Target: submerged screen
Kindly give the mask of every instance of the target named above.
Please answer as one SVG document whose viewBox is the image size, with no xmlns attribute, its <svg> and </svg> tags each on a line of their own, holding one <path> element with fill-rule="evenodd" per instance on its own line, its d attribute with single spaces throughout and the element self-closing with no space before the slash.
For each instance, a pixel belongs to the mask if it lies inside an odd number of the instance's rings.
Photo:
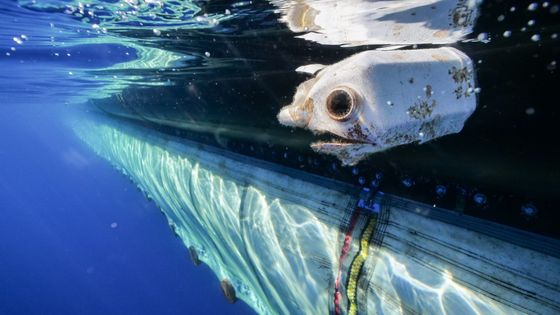
<svg viewBox="0 0 560 315">
<path fill-rule="evenodd" d="M 0 163 L 0 208 L 5 215 L 0 226 L 0 314 L 178 314 L 191 313 L 232 314 L 560 314 L 560 193 L 557 90 L 560 84 L 558 71 L 560 2 L 457 0 L 315 0 L 191 1 L 141 0 L 105 1 L 11 0 L 0 2 Z"/>
</svg>

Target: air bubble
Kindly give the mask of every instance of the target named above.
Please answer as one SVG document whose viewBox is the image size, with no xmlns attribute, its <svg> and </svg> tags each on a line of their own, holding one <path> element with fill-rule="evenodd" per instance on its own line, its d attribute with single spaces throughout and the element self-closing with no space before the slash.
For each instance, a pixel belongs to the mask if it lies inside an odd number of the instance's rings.
<svg viewBox="0 0 560 315">
<path fill-rule="evenodd" d="M 534 11 L 538 8 L 538 4 L 534 2 L 535 3 L 532 3 L 526 8 L 530 11 Z"/>
<path fill-rule="evenodd" d="M 498 22 L 501 22 L 505 20 L 505 16 L 503 15 L 499 15 L 497 19 Z"/>
<path fill-rule="evenodd" d="M 361 176 L 358 178 L 358 182 L 360 185 L 364 185 L 366 180 L 365 179 L 363 176 Z"/>
<path fill-rule="evenodd" d="M 555 61 L 551 61 L 547 66 L 547 70 L 552 71 L 556 70 L 557 66 L 557 62 Z"/>
<path fill-rule="evenodd" d="M 156 36 L 160 36 L 161 35 L 161 31 L 158 29 L 154 29 L 152 30 L 153 32 Z"/>
<path fill-rule="evenodd" d="M 484 41 L 488 40 L 488 33 L 480 33 L 477 37 L 478 40 L 480 41 Z"/>
<path fill-rule="evenodd" d="M 527 218 L 533 218 L 538 214 L 538 210 L 535 205 L 531 204 L 532 203 L 529 203 L 522 205 L 520 211 L 521 209 L 521 214 Z"/>
<path fill-rule="evenodd" d="M 535 114 L 535 109 L 532 107 L 528 107 L 525 111 L 525 112 L 527 115 L 531 115 Z"/>
<path fill-rule="evenodd" d="M 408 178 L 405 178 L 401 181 L 404 186 L 408 188 L 412 187 L 414 183 L 414 181 L 410 178 L 406 177 Z"/>
<path fill-rule="evenodd" d="M 441 185 L 437 185 L 435 188 L 435 191 L 438 196 L 441 197 L 445 195 L 447 191 L 447 188 L 445 186 Z"/>
<path fill-rule="evenodd" d="M 473 198 L 474 202 L 480 205 L 486 204 L 487 200 L 486 196 L 485 195 L 481 193 L 478 193 L 473 196 Z"/>
<path fill-rule="evenodd" d="M 509 30 L 508 30 L 503 33 L 503 37 L 508 38 L 511 36 L 512 32 Z"/>
<path fill-rule="evenodd" d="M 534 42 L 536 42 L 540 40 L 540 35 L 538 34 L 533 34 L 535 35 L 531 36 L 531 40 Z"/>
<path fill-rule="evenodd" d="M 204 53 L 206 57 L 210 57 L 211 56 L 210 52 L 207 51 Z"/>
</svg>

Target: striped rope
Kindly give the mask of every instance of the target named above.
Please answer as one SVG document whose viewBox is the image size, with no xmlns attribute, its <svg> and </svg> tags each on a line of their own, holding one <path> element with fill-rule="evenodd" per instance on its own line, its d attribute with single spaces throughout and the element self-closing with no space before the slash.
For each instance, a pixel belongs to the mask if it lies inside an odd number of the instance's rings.
<svg viewBox="0 0 560 315">
<path fill-rule="evenodd" d="M 375 229 L 377 222 L 376 217 L 371 217 L 362 235 L 360 242 L 360 250 L 352 263 L 347 287 L 347 295 L 349 303 L 348 315 L 355 315 L 357 312 L 357 281 L 364 263 L 368 256 L 369 241 Z"/>
</svg>

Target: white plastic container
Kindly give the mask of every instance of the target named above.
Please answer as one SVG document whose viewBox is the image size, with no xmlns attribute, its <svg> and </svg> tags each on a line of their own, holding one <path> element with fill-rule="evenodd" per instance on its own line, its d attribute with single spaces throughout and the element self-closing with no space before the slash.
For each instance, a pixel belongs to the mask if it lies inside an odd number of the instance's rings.
<svg viewBox="0 0 560 315">
<path fill-rule="evenodd" d="M 319 142 L 312 145 L 315 150 L 336 155 L 342 160 L 343 164 L 352 165 L 371 153 L 378 152 L 396 146 L 415 142 L 422 143 L 445 135 L 459 132 L 476 107 L 475 82 L 473 66 L 468 56 L 456 49 L 446 47 L 442 48 L 394 51 L 367 51 L 359 53 L 330 66 L 312 65 L 299 68 L 298 70 L 312 74 L 318 73 L 315 77 L 302 83 L 297 90 L 292 104 L 283 108 L 277 117 L 283 125 L 307 128 L 316 133 L 329 133 L 344 138 L 331 142 Z"/>
</svg>

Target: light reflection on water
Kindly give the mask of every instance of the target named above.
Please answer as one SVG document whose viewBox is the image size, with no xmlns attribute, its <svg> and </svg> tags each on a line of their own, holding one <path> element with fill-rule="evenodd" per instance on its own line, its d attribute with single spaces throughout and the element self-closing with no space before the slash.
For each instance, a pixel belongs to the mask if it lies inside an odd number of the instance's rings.
<svg viewBox="0 0 560 315">
<path fill-rule="evenodd" d="M 333 0 L 303 0 L 297 1 L 271 0 L 282 12 L 281 20 L 294 32 L 302 34 L 297 37 L 327 45 L 338 45 L 344 47 L 367 45 L 409 45 L 432 44 L 451 44 L 463 39 L 472 32 L 478 13 L 478 1 L 426 0 L 402 1 L 378 1 L 356 0 L 339 1 Z"/>
<path fill-rule="evenodd" d="M 172 2 L 132 1 L 124 2 L 74 1 L 19 1 L 17 6 L 12 2 L 3 2 L 0 6 L 0 18 L 13 21 L 0 30 L 0 62 L 13 65 L 17 79 L 17 87 L 0 89 L 0 94 L 13 95 L 15 90 L 26 93 L 32 98 L 34 94 L 52 97 L 66 103 L 80 103 L 89 99 L 107 97 L 131 85 L 141 86 L 168 85 L 167 79 L 161 79 L 161 73 L 174 71 L 197 57 L 191 55 L 157 47 L 157 42 L 165 39 L 167 30 L 191 30 L 217 27 L 220 22 L 229 18 L 226 14 L 200 14 L 201 8 L 190 1 Z M 9 82 L 9 77 L 0 77 Z M 50 90 L 46 85 L 52 85 Z"/>
<path fill-rule="evenodd" d="M 20 0 L 20 5 L 33 10 L 55 12 L 65 14 L 90 25 L 94 31 L 104 33 L 121 29 L 127 30 L 152 28 L 158 30 L 183 28 L 188 29 L 195 29 L 212 27 L 217 25 L 222 21 L 228 19 L 229 14 L 211 14 L 201 13 L 202 9 L 193 1 L 130 0 L 124 1 L 93 1 L 89 0 L 83 1 L 59 1 L 55 0 L 46 2 L 30 0 Z M 155 30 L 154 35 L 161 35 Z"/>
</svg>

